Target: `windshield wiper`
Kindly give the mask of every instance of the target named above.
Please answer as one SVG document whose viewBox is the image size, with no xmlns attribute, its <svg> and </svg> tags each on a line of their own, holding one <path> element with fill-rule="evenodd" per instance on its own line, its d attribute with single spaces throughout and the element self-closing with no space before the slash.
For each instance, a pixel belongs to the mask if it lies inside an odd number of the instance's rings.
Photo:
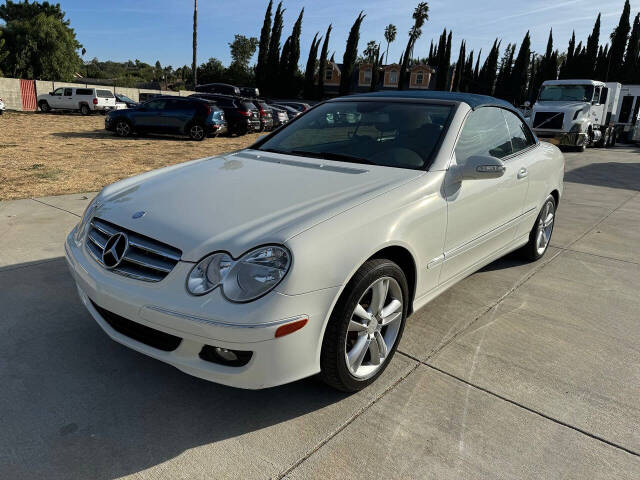
<svg viewBox="0 0 640 480">
<path fill-rule="evenodd" d="M 342 161 L 352 163 L 375 165 L 375 163 L 363 158 L 358 157 L 345 154 L 330 152 L 317 152 L 298 150 L 293 150 L 289 152 L 282 152 L 285 153 L 302 156 L 307 156 L 320 159 Z"/>
</svg>

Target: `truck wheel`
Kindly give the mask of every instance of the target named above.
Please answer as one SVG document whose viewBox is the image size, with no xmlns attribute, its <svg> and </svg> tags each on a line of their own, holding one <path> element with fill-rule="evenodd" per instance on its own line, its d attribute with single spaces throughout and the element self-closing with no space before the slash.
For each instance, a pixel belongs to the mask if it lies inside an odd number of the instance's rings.
<svg viewBox="0 0 640 480">
<path fill-rule="evenodd" d="M 44 100 L 39 103 L 39 107 L 40 109 L 43 113 L 47 113 L 51 112 L 51 108 L 47 101 Z"/>
<path fill-rule="evenodd" d="M 609 147 L 613 147 L 616 145 L 617 137 L 617 131 L 614 129 L 611 134 L 610 137 L 609 143 Z"/>
<path fill-rule="evenodd" d="M 80 107 L 80 111 L 82 115 L 86 116 L 90 114 L 90 110 L 88 105 L 86 104 L 82 104 Z"/>
</svg>

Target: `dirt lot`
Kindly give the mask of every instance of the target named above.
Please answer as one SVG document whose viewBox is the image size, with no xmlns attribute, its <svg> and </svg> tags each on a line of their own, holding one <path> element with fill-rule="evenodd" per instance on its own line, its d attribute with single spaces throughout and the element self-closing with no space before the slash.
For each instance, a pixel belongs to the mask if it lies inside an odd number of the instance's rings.
<svg viewBox="0 0 640 480">
<path fill-rule="evenodd" d="M 99 190 L 104 186 L 126 177 L 165 166 L 243 148 L 257 140 L 259 134 L 231 138 L 223 137 L 196 142 L 180 137 L 150 136 L 121 139 L 104 130 L 104 118 L 101 114 L 85 117 L 75 114 L 52 114 L 7 112 L 0 117 L 0 200 L 13 199 Z"/>
</svg>

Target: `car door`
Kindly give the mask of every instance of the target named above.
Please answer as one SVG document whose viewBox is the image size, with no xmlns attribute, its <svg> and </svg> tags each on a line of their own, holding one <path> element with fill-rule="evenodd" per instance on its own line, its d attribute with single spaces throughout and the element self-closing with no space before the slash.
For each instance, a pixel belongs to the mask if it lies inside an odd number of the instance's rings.
<svg viewBox="0 0 640 480">
<path fill-rule="evenodd" d="M 186 124 L 190 121 L 193 116 L 193 108 L 189 108 L 192 102 L 180 99 L 172 99 L 166 101 L 165 107 L 161 114 L 163 127 L 166 133 L 174 133 L 183 132 Z"/>
<path fill-rule="evenodd" d="M 51 108 L 63 108 L 63 94 L 65 89 L 61 87 L 54 90 L 49 96 L 47 100 Z"/>
<path fill-rule="evenodd" d="M 149 132 L 163 133 L 165 131 L 162 114 L 164 112 L 167 102 L 163 98 L 149 101 L 142 105 L 135 115 L 135 124 L 136 128 Z"/>
<path fill-rule="evenodd" d="M 78 105 L 74 103 L 73 88 L 64 88 L 63 95 L 61 99 L 62 107 L 60 108 L 69 109 L 77 109 Z"/>
<path fill-rule="evenodd" d="M 444 180 L 444 193 L 447 203 L 447 224 L 444 249 L 444 261 L 440 277 L 440 284 L 469 273 L 478 264 L 491 255 L 513 243 L 528 186 L 528 176 L 523 171 L 525 163 L 520 155 L 514 155 L 509 130 L 501 108 L 493 107 L 481 107 L 471 112 L 466 119 L 457 142 L 454 155 Z M 497 178 L 467 179 L 461 180 L 459 172 L 469 157 L 476 155 L 491 156 L 503 160 L 505 167 L 503 175 Z"/>
</svg>

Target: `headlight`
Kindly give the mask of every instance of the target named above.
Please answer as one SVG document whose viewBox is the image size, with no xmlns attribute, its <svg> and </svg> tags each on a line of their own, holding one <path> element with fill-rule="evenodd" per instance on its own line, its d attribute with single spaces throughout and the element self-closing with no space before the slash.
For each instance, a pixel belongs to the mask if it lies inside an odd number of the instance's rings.
<svg viewBox="0 0 640 480">
<path fill-rule="evenodd" d="M 287 273 L 291 263 L 291 256 L 286 248 L 275 245 L 268 245 L 249 251 L 237 260 L 225 253 L 215 253 L 201 260 L 191 271 L 187 280 L 187 290 L 194 295 L 203 295 L 210 292 L 220 286 L 224 297 L 233 302 L 248 302 L 263 296 L 277 286 Z"/>
<path fill-rule="evenodd" d="M 87 224 L 92 217 L 98 205 L 97 195 L 87 206 L 78 225 L 77 224 L 75 235 L 75 240 L 77 243 L 81 242 L 83 235 L 84 231 L 86 228 Z"/>
</svg>

